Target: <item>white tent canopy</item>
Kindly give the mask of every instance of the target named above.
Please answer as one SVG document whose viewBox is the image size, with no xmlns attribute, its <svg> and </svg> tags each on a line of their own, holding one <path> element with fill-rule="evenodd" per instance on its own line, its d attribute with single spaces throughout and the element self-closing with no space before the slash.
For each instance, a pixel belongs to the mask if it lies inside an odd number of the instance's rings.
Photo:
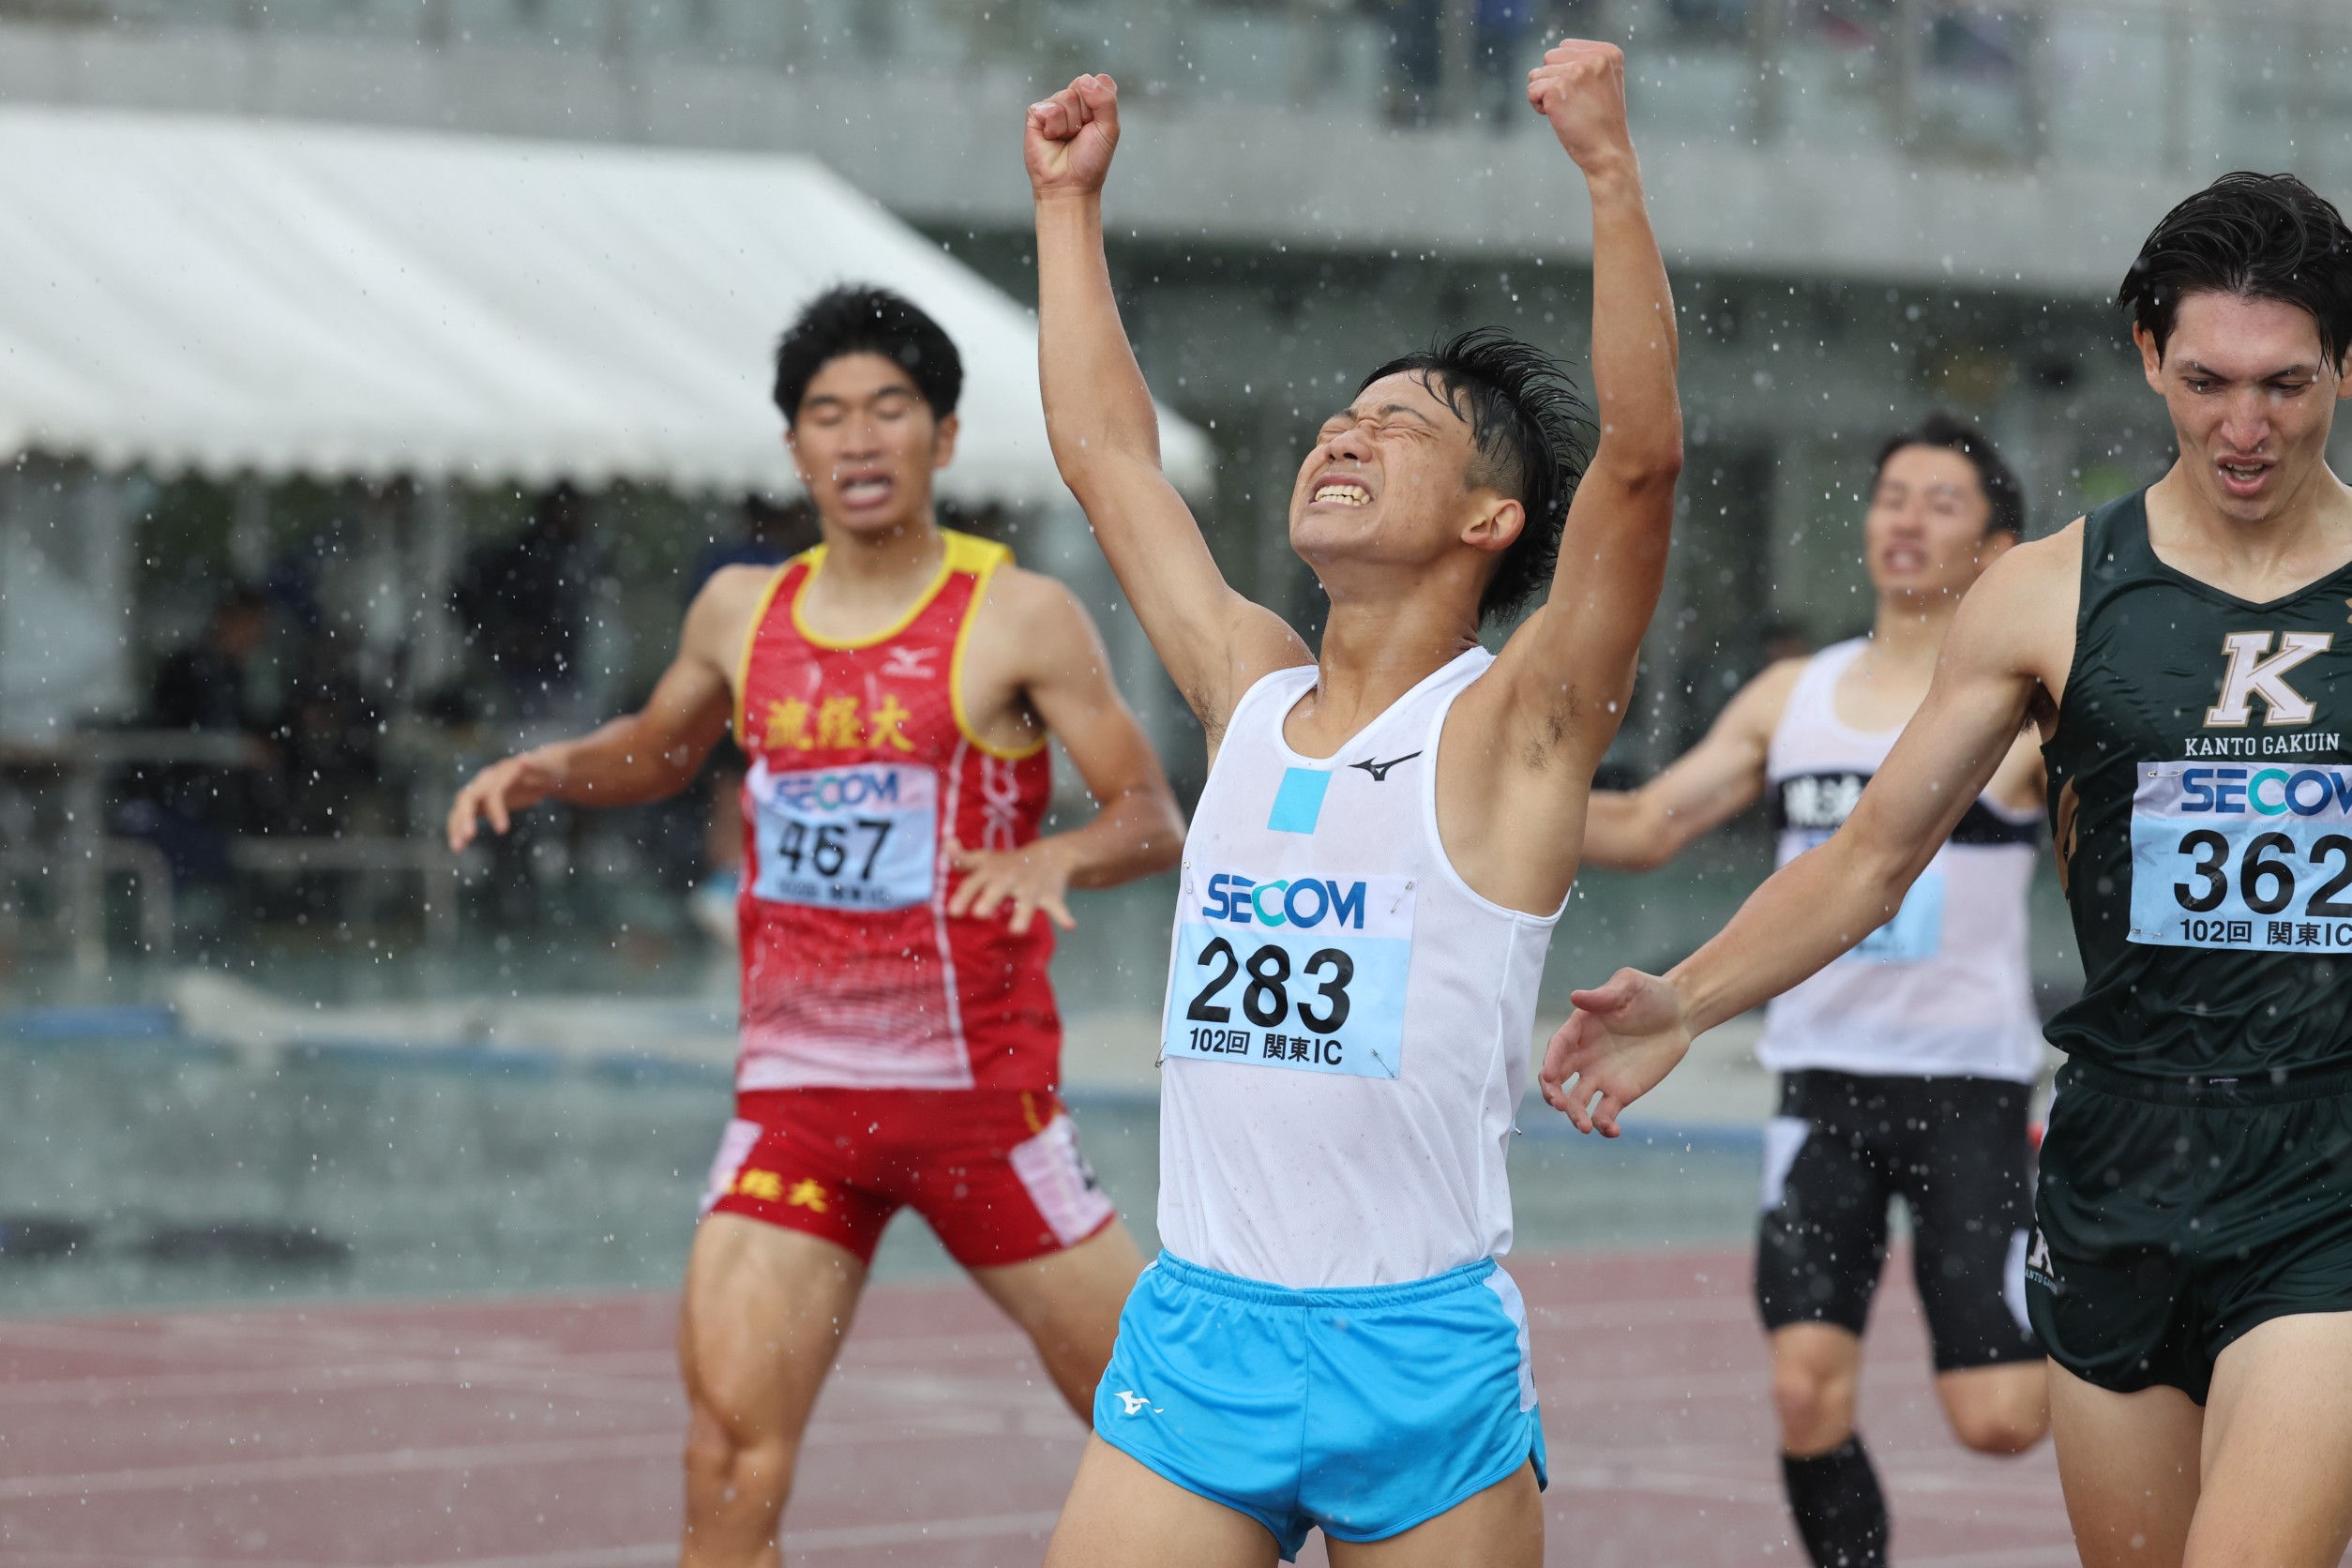
<svg viewBox="0 0 2352 1568">
<path fill-rule="evenodd" d="M 676 152 L 122 113 L 0 110 L 0 458 L 32 449 L 87 459 L 105 468 L 525 483 L 635 481 L 694 491 L 796 489 L 767 389 L 773 340 L 798 306 L 832 282 L 870 279 L 903 292 L 941 320 L 964 354 L 963 437 L 943 490 L 1026 504 L 1061 496 L 1039 410 L 1034 324 L 1026 310 L 818 164 L 799 158 Z M 1163 411 L 1162 437 L 1169 475 L 1189 490 L 1208 485 L 1212 453 L 1199 430 Z"/>
</svg>

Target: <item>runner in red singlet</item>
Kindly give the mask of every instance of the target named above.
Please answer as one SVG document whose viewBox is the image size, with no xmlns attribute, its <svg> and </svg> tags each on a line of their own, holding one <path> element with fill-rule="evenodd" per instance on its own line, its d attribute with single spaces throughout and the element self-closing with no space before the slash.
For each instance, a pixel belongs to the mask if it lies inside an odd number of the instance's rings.
<svg viewBox="0 0 2352 1568">
<path fill-rule="evenodd" d="M 1095 628 L 1065 588 L 1014 566 L 1004 547 L 935 526 L 930 480 L 953 455 L 960 369 L 949 339 L 912 303 L 877 289 L 838 289 L 810 305 L 778 347 L 776 394 L 797 464 L 822 521 L 824 543 L 777 568 L 729 567 L 715 575 L 689 608 L 678 656 L 638 715 L 487 768 L 460 793 L 449 821 L 453 847 L 544 798 L 622 806 L 681 791 L 731 724 L 746 754 L 742 1024 L 736 1114 L 720 1141 L 688 1270 L 680 1351 L 690 1404 L 685 1562 L 775 1564 L 783 1506 L 807 1416 L 889 1217 L 912 1206 L 1033 1340 L 1064 1398 L 1087 1413 L 1140 1258 L 1083 1161 L 1056 1093 L 1061 1030 L 1047 969 L 1068 886 L 1101 887 L 1172 865 L 1184 829 L 1158 763 L 1111 683 Z M 1039 837 L 1052 785 L 1048 735 L 1058 738 L 1102 810 L 1077 831 Z"/>
</svg>

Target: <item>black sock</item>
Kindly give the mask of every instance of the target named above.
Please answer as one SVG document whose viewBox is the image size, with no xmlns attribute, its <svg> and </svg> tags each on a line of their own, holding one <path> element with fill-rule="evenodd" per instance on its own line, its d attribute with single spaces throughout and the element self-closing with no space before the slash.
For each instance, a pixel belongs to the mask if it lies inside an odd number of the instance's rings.
<svg viewBox="0 0 2352 1568">
<path fill-rule="evenodd" d="M 1785 1485 L 1799 1531 L 1817 1568 L 1885 1568 L 1890 1521 L 1883 1495 L 1858 1433 L 1829 1453 L 1808 1458 L 1782 1455 Z"/>
</svg>

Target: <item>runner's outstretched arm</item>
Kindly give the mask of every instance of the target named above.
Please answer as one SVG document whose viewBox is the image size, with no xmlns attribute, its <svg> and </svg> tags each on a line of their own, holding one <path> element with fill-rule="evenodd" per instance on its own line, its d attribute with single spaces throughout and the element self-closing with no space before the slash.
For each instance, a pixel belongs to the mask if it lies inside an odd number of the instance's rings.
<svg viewBox="0 0 2352 1568">
<path fill-rule="evenodd" d="M 965 875 L 949 902 L 948 913 L 987 918 L 1009 901 L 1012 930 L 1025 933 L 1039 909 L 1065 929 L 1076 926 L 1063 896 L 1068 888 L 1104 888 L 1168 868 L 1180 857 L 1185 826 L 1166 776 L 1140 726 L 1116 688 L 1101 640 L 1090 617 L 1065 585 L 1037 575 L 1000 572 L 989 592 L 1006 596 L 1008 616 L 1023 627 L 1021 689 L 1049 733 L 1061 743 L 1099 809 L 1083 826 L 1040 838 L 1018 850 L 992 852 L 950 844 L 950 862 Z"/>
<path fill-rule="evenodd" d="M 1810 976 L 1893 916 L 1909 887 L 2011 751 L 2041 687 L 2021 649 L 2020 627 L 2072 623 L 2071 580 L 2045 569 L 2054 540 L 2015 549 L 1989 570 L 1963 601 L 1945 643 L 1929 693 L 1844 825 L 1820 847 L 1800 856 L 1762 884 L 1721 932 L 1663 978 L 1622 968 L 1600 988 L 1572 994 L 1576 1011 L 1550 1041 L 1540 1076 L 1545 1099 L 1581 1129 L 1617 1136 L 1619 1113 L 1676 1066 L 1696 1036 Z"/>
<path fill-rule="evenodd" d="M 1751 680 L 1724 710 L 1700 743 L 1637 791 L 1593 791 L 1589 806 L 1583 839 L 1582 864 L 1635 870 L 1651 870 L 1670 861 L 1694 840 L 1755 802 L 1764 789 L 1770 740 L 1804 660 L 1785 660 Z"/>
<path fill-rule="evenodd" d="M 512 814 L 552 797 L 576 804 L 618 807 L 668 798 L 691 783 L 711 750 L 727 731 L 732 712 L 727 629 L 740 625 L 773 574 L 766 568 L 731 567 L 716 574 L 697 596 L 687 612 L 679 651 L 639 712 L 618 718 L 580 738 L 535 748 L 486 767 L 460 790 L 448 815 L 445 835 L 453 852 L 471 844 L 483 818 L 501 835 L 510 830 Z"/>
<path fill-rule="evenodd" d="M 1161 471 L 1155 408 L 1121 324 L 1103 245 L 1101 194 L 1119 135 L 1117 86 L 1108 76 L 1086 75 L 1028 112 L 1023 150 L 1033 185 L 1038 244 L 1041 386 L 1049 438 L 1063 477 L 1084 507 L 1109 564 L 1167 669 L 1215 743 L 1233 704 L 1251 683 L 1268 671 L 1310 662 L 1305 645 L 1277 615 L 1240 596 L 1224 580 L 1189 509 Z"/>
<path fill-rule="evenodd" d="M 1631 693 L 1636 657 L 1662 587 L 1682 446 L 1677 380 L 1679 349 L 1670 288 L 1647 212 L 1639 168 L 1627 125 L 1622 54 L 1612 45 L 1569 39 L 1550 51 L 1530 76 L 1527 95 L 1585 175 L 1592 213 L 1594 304 L 1591 367 L 1600 439 L 1567 515 L 1547 605 L 1510 640 L 1497 664 L 1511 694 L 1504 732 L 1520 744 L 1503 750 L 1548 768 L 1548 755 L 1564 741 L 1585 778 L 1612 740 Z"/>
</svg>

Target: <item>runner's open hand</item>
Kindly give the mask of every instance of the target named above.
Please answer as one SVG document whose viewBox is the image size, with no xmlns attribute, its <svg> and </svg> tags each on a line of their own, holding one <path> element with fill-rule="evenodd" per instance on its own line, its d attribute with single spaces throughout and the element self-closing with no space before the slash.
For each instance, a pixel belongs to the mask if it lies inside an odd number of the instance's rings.
<svg viewBox="0 0 2352 1568">
<path fill-rule="evenodd" d="M 1678 993 L 1666 980 L 1631 969 L 1621 969 L 1602 988 L 1571 993 L 1575 1011 L 1548 1043 L 1539 1078 L 1545 1102 L 1569 1116 L 1579 1131 L 1619 1137 L 1618 1113 L 1665 1078 L 1688 1050 L 1692 1037 Z"/>
<path fill-rule="evenodd" d="M 1042 909 L 1063 929 L 1076 928 L 1065 900 L 1073 868 L 1069 857 L 1051 837 L 1009 852 L 968 850 L 951 838 L 944 847 L 948 865 L 964 875 L 947 905 L 948 915 L 988 919 L 1009 899 L 1012 906 L 1010 928 L 1015 935 L 1026 934 L 1036 912 Z"/>
<path fill-rule="evenodd" d="M 1024 157 L 1036 198 L 1052 193 L 1087 194 L 1099 191 L 1106 180 L 1119 135 L 1117 84 L 1108 75 L 1087 74 L 1078 77 L 1063 90 L 1029 107 L 1024 140 Z"/>
<path fill-rule="evenodd" d="M 1627 119 L 1623 54 L 1614 44 L 1567 38 L 1547 52 L 1543 64 L 1529 72 L 1527 96 L 1531 108 L 1547 118 L 1563 148 L 1588 175 L 1611 161 L 1634 156 Z"/>
<path fill-rule="evenodd" d="M 486 816 L 494 831 L 503 836 L 510 830 L 512 814 L 540 803 L 555 790 L 559 781 L 556 773 L 534 753 L 525 753 L 505 759 L 480 771 L 459 792 L 446 822 L 447 841 L 452 852 L 461 852 L 475 840 L 479 820 Z"/>
</svg>

